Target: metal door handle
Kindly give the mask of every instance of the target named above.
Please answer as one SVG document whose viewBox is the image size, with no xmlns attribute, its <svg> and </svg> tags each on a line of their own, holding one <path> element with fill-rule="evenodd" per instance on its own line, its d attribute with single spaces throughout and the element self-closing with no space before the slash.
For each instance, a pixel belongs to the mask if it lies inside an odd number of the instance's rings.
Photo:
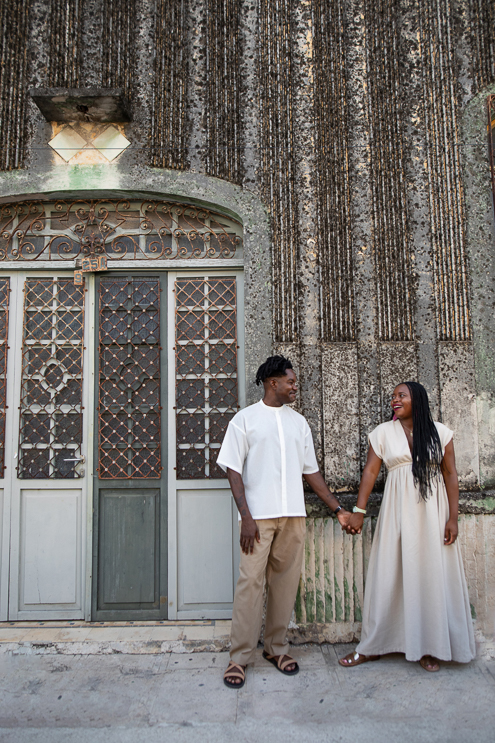
<svg viewBox="0 0 495 743">
<path fill-rule="evenodd" d="M 85 456 L 80 456 L 82 457 L 64 459 L 63 461 L 66 462 L 78 462 L 85 463 Z"/>
</svg>

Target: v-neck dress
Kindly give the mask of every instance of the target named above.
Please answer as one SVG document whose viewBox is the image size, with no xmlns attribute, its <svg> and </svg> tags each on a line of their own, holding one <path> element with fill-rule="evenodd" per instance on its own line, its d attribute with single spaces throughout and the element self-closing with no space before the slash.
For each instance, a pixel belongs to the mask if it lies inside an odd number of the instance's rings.
<svg viewBox="0 0 495 743">
<path fill-rule="evenodd" d="M 355 650 L 363 655 L 380 655 L 395 652 L 405 653 L 407 660 L 416 661 L 426 654 L 447 661 L 468 662 L 475 657 L 475 643 L 466 581 L 458 542 L 444 546 L 445 525 L 449 517 L 449 506 L 444 480 L 440 473 L 426 502 L 421 499 L 413 481 L 411 452 L 401 423 L 397 420 L 380 424 L 368 437 L 374 451 L 384 462 L 388 471 L 383 498 L 374 536 L 366 580 L 361 641 Z M 443 451 L 454 433 L 441 423 L 436 423 Z"/>
</svg>

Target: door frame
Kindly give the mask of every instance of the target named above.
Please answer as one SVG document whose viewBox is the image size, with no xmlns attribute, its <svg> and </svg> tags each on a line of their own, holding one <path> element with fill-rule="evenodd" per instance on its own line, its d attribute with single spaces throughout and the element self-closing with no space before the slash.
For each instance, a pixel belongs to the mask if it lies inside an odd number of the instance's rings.
<svg viewBox="0 0 495 743">
<path fill-rule="evenodd" d="M 168 312 L 164 353 L 167 358 L 167 391 L 162 400 L 166 401 L 168 412 L 166 424 L 168 462 L 164 463 L 168 470 L 168 555 L 168 619 L 204 619 L 205 612 L 179 610 L 178 603 L 177 489 L 189 488 L 198 490 L 211 489 L 229 491 L 228 481 L 224 479 L 177 481 L 173 467 L 175 461 L 176 429 L 174 409 L 175 395 L 174 321 L 175 317 L 174 297 L 171 288 L 176 278 L 197 275 L 219 276 L 235 275 L 237 288 L 238 378 L 239 405 L 242 409 L 246 403 L 244 313 L 244 272 L 242 263 L 232 266 L 213 266 L 205 262 L 203 265 L 155 266 L 151 264 L 115 267 L 117 273 L 145 274 L 157 270 L 166 275 Z M 21 302 L 23 283 L 27 278 L 46 277 L 73 277 L 73 268 L 53 266 L 11 266 L 0 269 L 0 276 L 10 277 L 9 325 L 7 369 L 8 399 L 15 402 L 8 408 L 6 428 L 13 435 L 6 435 L 5 448 L 6 466 L 2 510 L 0 584 L 0 622 L 13 618 L 28 619 L 27 612 L 18 613 L 18 567 L 14 582 L 12 578 L 19 552 L 13 549 L 14 537 L 18 538 L 20 524 L 19 503 L 14 501 L 18 490 L 14 483 L 12 464 L 16 453 L 19 422 L 19 411 L 15 401 L 20 399 L 20 375 L 15 373 L 15 356 L 21 353 L 23 319 L 23 307 Z M 91 622 L 93 585 L 96 581 L 93 564 L 94 524 L 93 514 L 94 508 L 93 473 L 95 469 L 95 420 L 97 372 L 97 339 L 94 321 L 97 310 L 97 277 L 89 272 L 85 277 L 86 301 L 84 327 L 83 394 L 83 425 L 84 431 L 82 452 L 86 459 L 86 477 L 80 483 L 83 490 L 81 517 L 81 608 L 75 611 L 36 612 L 36 619 L 82 619 Z M 234 576 L 237 576 L 239 560 L 237 511 L 233 506 L 232 526 Z M 231 609 L 206 610 L 208 618 L 230 618 Z M 52 480 L 50 485 L 55 490 L 65 488 L 74 481 Z"/>
</svg>

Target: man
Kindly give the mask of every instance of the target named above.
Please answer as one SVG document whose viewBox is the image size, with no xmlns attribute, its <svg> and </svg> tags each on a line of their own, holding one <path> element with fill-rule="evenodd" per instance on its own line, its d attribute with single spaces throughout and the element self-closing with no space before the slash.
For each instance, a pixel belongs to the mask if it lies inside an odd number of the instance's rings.
<svg viewBox="0 0 495 743">
<path fill-rule="evenodd" d="M 305 532 L 305 505 L 302 477 L 336 516 L 344 529 L 351 514 L 343 509 L 328 488 L 318 468 L 310 429 L 304 417 L 288 406 L 296 400 L 297 380 L 290 361 L 282 356 L 271 356 L 258 369 L 256 383 L 264 386 L 264 399 L 238 412 L 229 424 L 217 461 L 226 472 L 239 513 L 241 555 L 240 574 L 235 593 L 232 624 L 230 663 L 224 675 L 224 684 L 239 689 L 244 685 L 246 664 L 253 662 L 261 628 L 264 579 L 266 572 L 267 600 L 263 657 L 286 675 L 295 675 L 299 670 L 298 664 L 288 654 L 286 635 L 296 596 L 301 571 Z"/>
</svg>

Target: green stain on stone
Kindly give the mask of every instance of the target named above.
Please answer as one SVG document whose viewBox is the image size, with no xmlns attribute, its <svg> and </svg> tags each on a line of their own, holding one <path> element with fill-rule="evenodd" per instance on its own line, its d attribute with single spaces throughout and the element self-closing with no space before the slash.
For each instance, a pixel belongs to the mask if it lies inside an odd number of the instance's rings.
<svg viewBox="0 0 495 743">
<path fill-rule="evenodd" d="M 105 164 L 99 165 L 76 165 L 70 166 L 67 170 L 68 188 L 76 190 L 92 189 L 96 188 L 103 189 L 113 188 L 118 186 L 118 171 L 114 168 L 110 168 Z"/>
<path fill-rule="evenodd" d="M 351 596 L 347 579 L 348 578 L 344 578 L 344 611 L 345 621 L 349 621 L 351 614 Z"/>
<path fill-rule="evenodd" d="M 329 564 L 328 560 L 324 561 L 325 595 L 325 622 L 333 622 L 333 597 L 331 591 L 326 589 L 331 587 L 332 580 L 330 575 Z"/>
<path fill-rule="evenodd" d="M 476 614 L 476 610 L 473 604 L 470 604 L 471 612 L 472 619 L 476 619 L 477 615 Z"/>
<path fill-rule="evenodd" d="M 355 582 L 353 584 L 354 606 L 354 621 L 361 622 L 362 620 L 362 615 L 357 588 Z"/>
<path fill-rule="evenodd" d="M 335 621 L 338 622 L 343 620 L 343 616 L 342 597 L 340 589 L 338 585 L 337 579 L 335 577 L 334 581 L 335 585 Z"/>
<path fill-rule="evenodd" d="M 315 536 L 315 585 L 316 607 L 316 621 L 322 623 L 325 621 L 325 615 L 324 594 L 320 587 L 321 586 L 322 578 L 320 570 L 320 558 L 321 540 Z"/>
<path fill-rule="evenodd" d="M 311 555 L 309 541 L 306 539 L 305 548 L 305 561 L 307 568 L 305 584 L 306 582 L 306 594 L 305 598 L 306 608 L 306 618 L 307 622 L 315 622 L 315 606 L 314 585 L 314 581 L 309 575 L 309 569 L 311 562 Z"/>
<path fill-rule="evenodd" d="M 305 563 L 307 567 L 309 566 L 311 554 L 310 551 L 310 546 L 308 538 L 307 538 L 305 542 L 305 548 L 304 546 L 305 556 Z"/>
<path fill-rule="evenodd" d="M 321 623 L 325 622 L 325 605 L 323 593 L 320 589 L 316 589 L 316 621 Z"/>
<path fill-rule="evenodd" d="M 315 604 L 314 587 L 312 579 L 306 579 L 306 616 L 307 622 L 315 622 Z"/>
<path fill-rule="evenodd" d="M 297 593 L 296 597 L 295 606 L 295 614 L 297 622 L 302 622 L 303 617 L 302 610 L 302 593 L 301 595 L 302 587 L 302 582 L 300 582 Z"/>
</svg>

